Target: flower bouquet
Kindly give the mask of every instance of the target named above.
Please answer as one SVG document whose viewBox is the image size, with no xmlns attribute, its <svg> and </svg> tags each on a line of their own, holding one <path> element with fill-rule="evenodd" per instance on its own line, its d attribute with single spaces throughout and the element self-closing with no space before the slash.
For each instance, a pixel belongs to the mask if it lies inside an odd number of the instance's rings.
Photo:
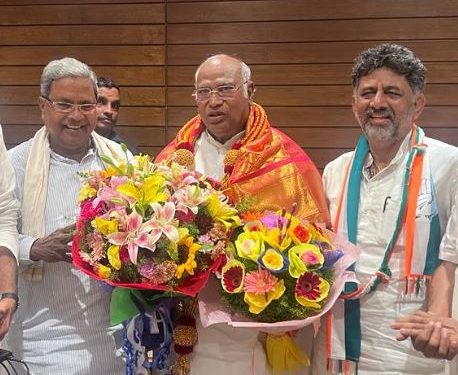
<svg viewBox="0 0 458 375">
<path fill-rule="evenodd" d="M 102 158 L 108 167 L 104 170 L 90 171 L 82 176 L 84 181 L 80 194 L 80 211 L 72 247 L 73 263 L 89 276 L 119 288 L 113 290 L 111 306 L 111 320 L 114 325 L 124 321 L 126 338 L 124 349 L 127 359 L 126 373 L 131 374 L 136 367 L 155 368 L 161 369 L 167 366 L 166 359 L 172 338 L 170 312 L 177 299 L 167 300 L 162 297 L 187 296 L 194 297 L 205 285 L 210 275 L 220 266 L 228 237 L 233 227 L 241 224 L 235 209 L 228 204 L 226 199 L 214 186 L 212 181 L 177 164 L 153 164 L 147 156 L 135 156 L 132 162 L 118 165 L 108 158 Z M 155 327 L 159 340 L 151 338 L 150 327 Z M 180 337 L 180 332 L 190 332 L 186 327 L 180 330 L 179 325 L 173 334 Z M 181 351 L 186 355 L 192 346 L 186 336 L 187 347 Z M 195 340 L 195 330 L 191 330 L 191 339 Z M 175 346 L 179 349 L 181 344 L 176 341 Z"/>
<path fill-rule="evenodd" d="M 329 310 L 342 289 L 345 280 L 344 273 L 347 267 L 354 262 L 357 256 L 357 251 L 355 247 L 339 240 L 329 231 L 315 224 L 302 221 L 297 217 L 284 211 L 278 212 L 251 213 L 243 215 L 244 223 L 233 232 L 232 240 L 228 247 L 227 262 L 222 268 L 219 288 L 223 303 L 209 293 L 200 294 L 200 307 L 201 319 L 204 326 L 224 322 L 236 327 L 256 327 L 269 333 L 266 344 L 267 357 L 274 373 L 280 373 L 286 370 L 295 371 L 309 364 L 309 360 L 286 332 L 296 330 L 314 322 L 323 314 Z"/>
</svg>

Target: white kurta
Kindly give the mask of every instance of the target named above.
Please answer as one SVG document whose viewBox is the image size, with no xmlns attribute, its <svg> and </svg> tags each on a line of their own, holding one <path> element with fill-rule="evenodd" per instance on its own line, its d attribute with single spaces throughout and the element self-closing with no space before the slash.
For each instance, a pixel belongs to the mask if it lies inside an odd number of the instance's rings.
<svg viewBox="0 0 458 375">
<path fill-rule="evenodd" d="M 115 356 L 115 346 L 114 329 L 109 327 L 109 313 L 110 293 L 103 284 L 92 279 L 68 263 L 44 263 L 43 279 L 39 281 L 27 281 L 20 277 L 19 282 L 20 306 L 14 317 L 14 322 L 7 338 L 8 347 L 12 350 L 16 357 L 24 359 L 29 365 L 32 374 L 105 375 L 124 374 L 123 361 Z M 45 229 L 48 234 L 75 221 L 77 210 L 77 198 L 81 185 L 81 181 L 77 173 L 102 167 L 101 161 L 94 150 L 90 150 L 80 163 L 52 152 L 50 160 L 47 198 L 45 216 Z M 10 150 L 10 157 L 16 172 L 17 181 L 16 196 L 22 201 L 22 190 L 27 159 L 31 143 L 28 141 Z M 20 235 L 20 259 L 22 264 L 30 263 L 29 252 L 34 239 L 28 236 Z"/>
<path fill-rule="evenodd" d="M 197 318 L 198 342 L 194 349 L 191 359 L 191 375 L 217 374 L 222 375 L 259 375 L 270 374 L 266 361 L 264 349 L 258 338 L 259 330 L 248 328 L 234 328 L 225 324 L 217 324 L 204 329 Z M 221 179 L 224 175 L 224 157 L 233 144 L 242 138 L 243 133 L 238 134 L 224 144 L 220 143 L 212 138 L 207 132 L 203 132 L 196 142 L 196 151 L 195 155 L 196 165 L 196 170 L 215 179 Z"/>
<path fill-rule="evenodd" d="M 14 196 L 15 180 L 14 171 L 8 156 L 4 143 L 2 130 L 0 125 L 0 246 L 8 248 L 18 259 L 18 238 L 16 226 L 17 218 L 17 211 L 18 207 Z"/>
<path fill-rule="evenodd" d="M 400 375 L 445 374 L 445 361 L 429 359 L 413 349 L 410 340 L 399 342 L 395 340 L 395 332 L 389 327 L 391 322 L 402 316 L 410 314 L 424 306 L 425 295 L 402 297 L 404 283 L 402 279 L 404 263 L 404 237 L 402 232 L 389 265 L 394 274 L 388 285 L 380 285 L 377 290 L 361 299 L 361 322 L 362 338 L 361 355 L 358 375 Z M 401 200 L 402 184 L 408 152 L 408 136 L 390 165 L 371 179 L 364 172 L 361 188 L 358 229 L 358 243 L 362 252 L 356 268 L 357 277 L 362 282 L 368 279 L 378 268 L 382 260 L 386 246 L 393 232 Z M 456 215 L 458 173 L 458 149 L 454 147 L 432 139 L 426 138 L 433 180 L 435 185 L 437 203 L 443 239 L 440 251 L 440 258 L 458 263 L 458 248 L 456 247 L 458 231 Z M 331 216 L 335 217 L 346 166 L 354 153 L 346 153 L 327 165 L 323 176 L 326 194 L 329 200 Z M 313 369 L 313 374 L 326 374 L 325 365 L 325 350 L 316 351 Z M 325 336 L 323 328 L 315 347 L 325 348 Z"/>
</svg>

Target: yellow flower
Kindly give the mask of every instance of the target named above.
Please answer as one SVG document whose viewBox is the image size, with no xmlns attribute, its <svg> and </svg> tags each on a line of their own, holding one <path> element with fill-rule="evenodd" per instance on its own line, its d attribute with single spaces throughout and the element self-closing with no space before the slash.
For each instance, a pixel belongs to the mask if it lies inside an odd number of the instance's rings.
<svg viewBox="0 0 458 375">
<path fill-rule="evenodd" d="M 78 201 L 80 202 L 84 201 L 89 198 L 91 198 L 95 196 L 97 192 L 94 188 L 90 186 L 85 184 L 81 189 L 79 193 L 79 196 Z"/>
<path fill-rule="evenodd" d="M 116 270 L 120 270 L 122 265 L 119 254 L 119 246 L 117 245 L 110 245 L 107 251 L 107 254 L 108 260 L 111 266 Z"/>
<path fill-rule="evenodd" d="M 311 224 L 310 223 L 307 227 L 307 228 L 310 232 L 312 241 L 323 242 L 327 242 L 325 243 L 331 244 L 331 240 L 320 230 L 318 228 Z"/>
<path fill-rule="evenodd" d="M 265 245 L 260 232 L 254 231 L 256 232 L 243 232 L 239 234 L 235 242 L 236 247 L 238 256 L 244 258 L 249 259 L 256 262 L 259 256 L 264 250 Z"/>
<path fill-rule="evenodd" d="M 135 155 L 134 157 L 136 165 L 136 169 L 146 173 L 150 172 L 151 160 L 149 156 L 149 155 Z"/>
<path fill-rule="evenodd" d="M 96 268 L 95 270 L 97 275 L 103 279 L 107 279 L 109 278 L 111 274 L 111 270 L 109 267 L 99 264 L 94 267 Z"/>
<path fill-rule="evenodd" d="M 123 194 L 128 197 L 132 198 L 141 205 L 147 205 L 151 203 L 158 202 L 166 202 L 168 198 L 164 188 L 165 184 L 165 179 L 162 175 L 157 174 L 145 178 L 144 182 L 138 186 L 132 181 L 128 181 L 123 184 L 119 185 L 116 189 L 119 193 Z"/>
<path fill-rule="evenodd" d="M 105 171 L 101 171 L 105 178 L 109 178 L 110 177 L 119 175 L 118 171 L 112 166 L 110 164 L 106 169 Z"/>
<path fill-rule="evenodd" d="M 330 286 L 329 282 L 315 274 L 311 272 L 307 272 L 300 276 L 296 283 L 295 290 L 295 298 L 297 302 L 303 306 L 317 309 L 321 308 L 321 304 L 319 302 L 323 301 L 329 294 Z"/>
<path fill-rule="evenodd" d="M 188 249 L 188 256 L 186 262 L 178 265 L 176 271 L 175 276 L 179 279 L 183 276 L 184 270 L 190 275 L 194 275 L 194 269 L 197 268 L 197 264 L 195 260 L 196 253 L 202 246 L 193 242 L 193 237 L 189 236 L 180 241 L 182 245 L 183 243 Z"/>
<path fill-rule="evenodd" d="M 256 231 L 261 232 L 265 232 L 266 229 L 263 223 L 259 220 L 248 221 L 244 226 L 243 229 L 245 232 Z"/>
<path fill-rule="evenodd" d="M 281 253 L 273 249 L 269 248 L 261 255 L 260 262 L 265 268 L 272 272 L 276 273 L 281 272 L 285 270 L 288 262 Z"/>
<path fill-rule="evenodd" d="M 239 217 L 236 209 L 231 207 L 227 204 L 222 202 L 216 194 L 213 194 L 209 196 L 207 203 L 207 209 L 210 215 L 214 220 L 219 221 L 224 224 L 226 228 L 230 228 L 241 224 L 241 221 Z"/>
<path fill-rule="evenodd" d="M 282 296 L 286 289 L 284 285 L 284 281 L 280 280 L 275 286 L 273 290 L 267 293 L 258 294 L 246 292 L 245 291 L 244 300 L 249 306 L 249 311 L 254 314 L 258 314 L 262 312 L 273 300 L 277 300 Z"/>
<path fill-rule="evenodd" d="M 279 228 L 272 228 L 274 229 L 267 230 L 264 234 L 264 238 L 265 242 L 269 244 L 272 247 L 280 251 L 283 251 L 290 246 L 292 240 L 290 236 L 288 234 L 284 235 L 284 230 L 282 236 L 281 242 L 280 244 L 280 239 L 281 233 Z"/>
<path fill-rule="evenodd" d="M 318 246 L 311 244 L 302 244 L 300 245 L 294 246 L 290 249 L 288 253 L 289 261 L 289 272 L 292 277 L 296 278 L 300 277 L 303 273 L 312 270 L 320 269 L 324 261 L 324 257 L 320 250 Z"/>
<path fill-rule="evenodd" d="M 118 231 L 118 224 L 117 220 L 106 220 L 102 218 L 98 217 L 96 217 L 91 223 L 91 225 L 95 228 L 101 233 L 106 236 L 109 234 L 113 233 Z"/>
</svg>

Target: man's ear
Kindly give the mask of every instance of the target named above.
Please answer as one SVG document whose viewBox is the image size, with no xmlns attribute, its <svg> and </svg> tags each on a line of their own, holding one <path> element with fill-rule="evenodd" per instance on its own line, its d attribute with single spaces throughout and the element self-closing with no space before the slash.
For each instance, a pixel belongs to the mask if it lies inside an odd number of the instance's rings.
<svg viewBox="0 0 458 375">
<path fill-rule="evenodd" d="M 416 94 L 413 105 L 414 105 L 414 121 L 415 121 L 419 118 L 422 113 L 425 106 L 426 100 L 425 96 L 422 91 L 421 93 Z"/>
<path fill-rule="evenodd" d="M 247 84 L 247 87 L 248 97 L 251 101 L 253 97 L 255 92 L 256 91 L 255 86 L 253 81 L 249 81 Z"/>
<path fill-rule="evenodd" d="M 45 119 L 44 118 L 44 113 L 46 102 L 46 100 L 41 97 L 38 98 L 38 103 L 40 110 L 41 114 L 41 118 L 44 124 Z"/>
</svg>

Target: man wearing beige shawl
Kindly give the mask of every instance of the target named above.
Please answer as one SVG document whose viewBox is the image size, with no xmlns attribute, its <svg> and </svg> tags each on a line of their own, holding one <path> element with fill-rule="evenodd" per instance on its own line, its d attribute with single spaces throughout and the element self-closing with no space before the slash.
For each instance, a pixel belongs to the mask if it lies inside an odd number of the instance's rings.
<svg viewBox="0 0 458 375">
<path fill-rule="evenodd" d="M 33 374 L 90 374 L 97 375 L 123 373 L 122 361 L 115 356 L 114 330 L 109 328 L 109 292 L 102 290 L 101 285 L 74 268 L 71 263 L 70 246 L 75 220 L 78 194 L 81 184 L 78 174 L 91 169 L 99 169 L 104 167 L 99 155 L 107 155 L 118 161 L 128 156 L 123 153 L 119 145 L 95 134 L 97 93 L 95 74 L 88 66 L 73 58 L 65 58 L 49 62 L 43 70 L 39 103 L 44 127 L 39 130 L 32 139 L 19 145 L 10 151 L 10 156 L 17 178 L 16 195 L 21 204 L 21 217 L 19 221 L 19 256 L 20 260 L 19 293 L 22 300 L 7 338 L 7 344 L 16 356 L 25 360 Z"/>
</svg>

